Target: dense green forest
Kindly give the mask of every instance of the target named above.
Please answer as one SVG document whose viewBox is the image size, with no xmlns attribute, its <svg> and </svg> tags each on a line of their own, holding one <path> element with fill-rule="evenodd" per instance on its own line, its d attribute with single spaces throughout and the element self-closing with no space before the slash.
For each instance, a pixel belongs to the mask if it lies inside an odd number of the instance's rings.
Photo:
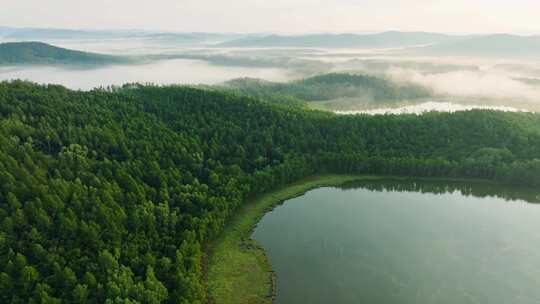
<svg viewBox="0 0 540 304">
<path fill-rule="evenodd" d="M 231 93 L 174 86 L 164 87 L 131 85 L 116 89 L 97 89 L 89 92 L 73 91 L 57 85 L 42 86 L 20 81 L 0 82 L 0 303 L 203 303 L 207 294 L 202 283 L 201 259 L 206 244 L 218 235 L 233 212 L 249 197 L 315 173 L 344 172 L 398 175 L 482 178 L 540 187 L 540 116 L 535 114 L 479 111 L 392 116 L 344 116 L 269 103 Z"/>
<path fill-rule="evenodd" d="M 21 64 L 64 64 L 89 65 L 119 63 L 126 63 L 127 59 L 119 56 L 105 55 L 93 53 L 71 50 L 54 46 L 40 42 L 8 42 L 6 43 L 0 43 L 0 65 Z"/>
<path fill-rule="evenodd" d="M 358 104 L 366 104 L 372 102 L 384 102 L 388 103 L 425 98 L 432 96 L 431 91 L 423 87 L 411 84 L 398 84 L 386 79 L 379 77 L 365 75 L 344 73 L 329 73 L 286 83 L 279 83 L 266 81 L 257 79 L 245 78 L 235 79 L 224 83 L 225 87 L 232 88 L 242 93 L 262 99 L 278 103 L 283 100 L 289 103 L 294 103 L 294 101 L 325 101 L 343 98 L 354 98 L 354 102 Z"/>
</svg>

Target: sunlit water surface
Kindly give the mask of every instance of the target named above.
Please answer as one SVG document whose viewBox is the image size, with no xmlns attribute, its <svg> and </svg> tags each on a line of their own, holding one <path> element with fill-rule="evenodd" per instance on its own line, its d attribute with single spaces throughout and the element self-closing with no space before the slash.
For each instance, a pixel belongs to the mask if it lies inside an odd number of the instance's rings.
<svg viewBox="0 0 540 304">
<path fill-rule="evenodd" d="M 467 105 L 448 102 L 441 102 L 431 101 L 413 105 L 409 105 L 398 107 L 387 107 L 374 109 L 354 111 L 335 111 L 339 114 L 349 114 L 347 115 L 356 114 L 383 115 L 398 114 L 420 114 L 433 111 L 440 112 L 451 112 L 466 111 L 476 109 L 493 110 L 507 112 L 523 112 L 527 110 L 524 110 L 506 106 L 480 105 Z"/>
</svg>

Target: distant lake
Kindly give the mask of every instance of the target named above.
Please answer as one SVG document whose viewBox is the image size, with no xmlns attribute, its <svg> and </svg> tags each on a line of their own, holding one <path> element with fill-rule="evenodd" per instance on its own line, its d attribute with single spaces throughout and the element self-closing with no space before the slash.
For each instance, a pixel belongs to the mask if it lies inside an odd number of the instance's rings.
<svg viewBox="0 0 540 304">
<path fill-rule="evenodd" d="M 373 109 L 354 111 L 335 111 L 339 114 L 349 114 L 347 115 L 356 114 L 383 115 L 395 114 L 420 114 L 433 111 L 440 112 L 451 112 L 464 111 L 476 109 L 492 110 L 508 112 L 514 112 L 527 111 L 511 107 L 505 106 L 483 105 L 467 105 L 449 102 L 430 101 L 413 105 L 409 105 L 396 107 L 386 107 Z"/>
<path fill-rule="evenodd" d="M 487 304 L 502 303 L 525 304 L 540 303 L 540 206 L 529 202 L 539 202 L 540 196 L 531 190 L 482 184 L 472 185 L 456 183 L 401 181 L 375 181 L 356 184 L 343 188 L 320 188 L 288 201 L 263 217 L 252 236 L 266 249 L 277 276 L 277 303 L 371 303 L 392 303 Z"/>
<path fill-rule="evenodd" d="M 288 78 L 287 71 L 275 68 L 253 68 L 222 66 L 212 65 L 204 61 L 180 59 L 158 61 L 146 64 L 118 65 L 99 67 L 89 69 L 64 67 L 34 66 L 0 67 L 0 80 L 22 79 L 45 84 L 60 84 L 72 89 L 88 90 L 99 86 L 118 85 L 135 82 L 144 83 L 150 82 L 157 84 L 215 84 L 235 78 L 244 77 L 261 78 L 276 81 L 281 81 Z"/>
</svg>

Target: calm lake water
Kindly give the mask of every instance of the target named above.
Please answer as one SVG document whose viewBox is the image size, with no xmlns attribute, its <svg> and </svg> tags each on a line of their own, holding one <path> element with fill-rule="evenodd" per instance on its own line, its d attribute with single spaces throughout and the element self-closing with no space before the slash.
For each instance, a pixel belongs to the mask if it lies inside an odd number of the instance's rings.
<svg viewBox="0 0 540 304">
<path fill-rule="evenodd" d="M 390 181 L 352 184 L 345 188 L 322 188 L 311 191 L 303 196 L 289 200 L 264 217 L 252 235 L 266 249 L 277 276 L 277 303 L 443 303 L 454 304 L 476 303 L 487 304 L 502 303 L 525 304 L 540 303 L 540 206 L 530 202 L 539 202 L 539 195 L 529 190 L 489 185 L 444 184 L 436 182 Z"/>
<path fill-rule="evenodd" d="M 475 109 L 488 110 L 493 110 L 507 112 L 522 112 L 526 110 L 505 106 L 481 105 L 467 105 L 443 101 L 430 101 L 417 104 L 390 108 L 391 107 L 386 107 L 368 110 L 354 111 L 335 111 L 339 114 L 351 115 L 358 114 L 381 115 L 413 114 L 421 114 L 432 111 L 441 112 L 448 112 L 467 111 Z"/>
</svg>

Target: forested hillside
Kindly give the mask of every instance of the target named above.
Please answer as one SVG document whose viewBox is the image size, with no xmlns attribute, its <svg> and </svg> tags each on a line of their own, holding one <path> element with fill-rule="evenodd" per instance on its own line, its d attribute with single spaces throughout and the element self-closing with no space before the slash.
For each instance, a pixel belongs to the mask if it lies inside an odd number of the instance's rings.
<svg viewBox="0 0 540 304">
<path fill-rule="evenodd" d="M 206 296 L 202 283 L 201 256 L 204 245 L 217 236 L 232 213 L 248 197 L 315 173 L 338 172 L 449 177 L 477 177 L 540 187 L 540 116 L 535 114 L 480 111 L 394 116 L 343 116 L 262 102 L 233 94 L 182 87 L 127 86 L 116 90 L 72 91 L 56 85 L 44 86 L 15 81 L 0 83 L 0 303 L 203 303 Z"/>
<path fill-rule="evenodd" d="M 233 88 L 245 94 L 259 98 L 279 103 L 280 100 L 284 100 L 290 103 L 294 100 L 309 101 L 324 101 L 342 98 L 354 98 L 354 103 L 359 104 L 364 104 L 372 102 L 394 102 L 408 100 L 413 100 L 430 97 L 432 95 L 429 90 L 420 86 L 411 84 L 398 84 L 383 78 L 365 75 L 342 73 L 332 73 L 330 74 L 325 74 L 286 83 L 271 82 L 257 79 L 244 78 L 231 80 L 225 83 L 226 87 Z"/>
<path fill-rule="evenodd" d="M 105 55 L 93 53 L 72 50 L 56 47 L 45 43 L 37 42 L 10 42 L 6 43 L 0 43 L 0 65 L 21 64 L 64 64 L 87 65 L 118 63 L 124 63 L 128 60 L 119 56 Z"/>
</svg>

